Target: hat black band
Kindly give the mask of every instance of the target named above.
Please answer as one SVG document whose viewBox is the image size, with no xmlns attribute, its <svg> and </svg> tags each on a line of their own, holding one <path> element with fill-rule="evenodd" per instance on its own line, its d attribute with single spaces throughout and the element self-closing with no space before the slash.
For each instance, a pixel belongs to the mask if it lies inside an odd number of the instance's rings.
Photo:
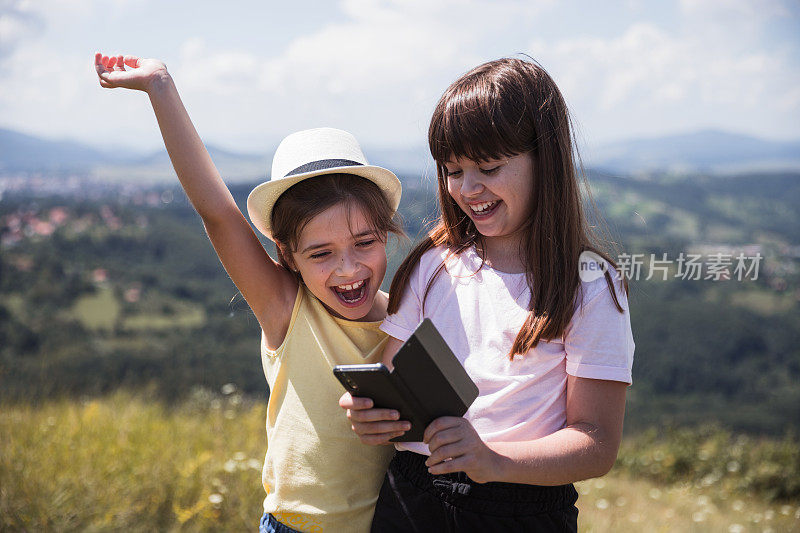
<svg viewBox="0 0 800 533">
<path fill-rule="evenodd" d="M 299 166 L 285 175 L 287 177 L 294 175 L 321 170 L 332 169 L 332 168 L 354 166 L 363 166 L 362 163 L 344 159 L 328 159 L 315 161 Z"/>
</svg>

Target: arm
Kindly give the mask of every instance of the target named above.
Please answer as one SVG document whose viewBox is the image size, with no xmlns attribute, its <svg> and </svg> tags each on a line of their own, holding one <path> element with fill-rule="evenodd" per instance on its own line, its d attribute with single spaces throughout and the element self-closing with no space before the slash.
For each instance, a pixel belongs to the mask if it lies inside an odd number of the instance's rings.
<svg viewBox="0 0 800 533">
<path fill-rule="evenodd" d="M 613 466 L 621 439 L 627 384 L 622 382 L 581 378 L 567 375 L 567 426 L 548 436 L 531 441 L 483 443 L 471 425 L 463 418 L 445 417 L 436 420 L 426 430 L 425 439 L 433 454 L 426 463 L 433 474 L 462 471 L 478 482 L 497 481 L 543 485 L 559 485 L 604 475 Z"/>
<path fill-rule="evenodd" d="M 230 192 L 219 174 L 192 123 L 164 63 L 153 59 L 142 59 L 132 56 L 105 57 L 98 53 L 95 57 L 95 64 L 101 86 L 108 88 L 122 87 L 146 92 L 149 97 L 174 169 L 185 192 L 202 219 L 209 237 L 226 271 L 239 289 L 255 314 L 271 347 L 278 346 L 285 335 L 297 289 L 295 278 L 270 258 L 236 204 Z"/>
</svg>

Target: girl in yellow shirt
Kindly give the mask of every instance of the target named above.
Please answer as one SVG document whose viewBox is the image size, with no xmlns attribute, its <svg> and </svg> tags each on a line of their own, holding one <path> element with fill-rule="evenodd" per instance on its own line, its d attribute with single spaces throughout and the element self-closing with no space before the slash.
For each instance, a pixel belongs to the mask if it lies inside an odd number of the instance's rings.
<svg viewBox="0 0 800 533">
<path fill-rule="evenodd" d="M 388 295 L 379 290 L 386 271 L 386 241 L 389 232 L 403 234 L 395 216 L 401 193 L 400 181 L 389 170 L 369 165 L 353 135 L 330 127 L 298 132 L 285 138 L 275 153 L 270 180 L 254 188 L 247 201 L 251 224 L 277 244 L 278 262 L 268 255 L 234 201 L 191 122 L 164 62 L 124 55 L 107 57 L 97 52 L 94 62 L 101 87 L 140 90 L 148 94 L 174 169 L 190 201 L 204 222 L 205 229 L 222 263 L 257 318 L 262 330 L 262 363 L 270 388 L 266 426 L 268 443 L 262 479 L 266 494 L 261 531 L 368 531 L 382 478 L 394 450 L 388 446 L 378 448 L 361 444 L 336 404 L 342 390 L 331 371 L 333 365 L 379 361 L 387 336 L 377 328 L 386 314 Z"/>
</svg>

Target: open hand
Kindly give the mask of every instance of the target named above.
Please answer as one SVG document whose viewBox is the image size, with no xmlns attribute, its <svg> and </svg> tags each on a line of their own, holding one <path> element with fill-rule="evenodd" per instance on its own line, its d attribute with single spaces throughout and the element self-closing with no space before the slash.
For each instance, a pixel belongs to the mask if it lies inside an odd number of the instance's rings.
<svg viewBox="0 0 800 533">
<path fill-rule="evenodd" d="M 459 417 L 441 417 L 433 421 L 426 429 L 423 439 L 429 448 L 431 455 L 425 463 L 430 473 L 434 475 L 457 472 L 464 472 L 474 481 L 481 483 L 491 481 L 496 478 L 501 456 L 489 448 L 482 440 L 476 431 L 468 421 Z"/>
<path fill-rule="evenodd" d="M 97 51 L 95 58 L 95 65 L 100 84 L 103 88 L 115 88 L 119 87 L 138 90 L 147 92 L 155 81 L 169 75 L 166 66 L 162 61 L 154 59 L 146 59 L 130 55 L 106 56 Z"/>
<path fill-rule="evenodd" d="M 347 391 L 339 400 L 339 406 L 346 410 L 346 414 L 351 423 L 352 429 L 359 437 L 363 444 L 380 445 L 390 444 L 388 440 L 401 435 L 411 428 L 410 422 L 404 421 L 399 421 L 399 412 L 392 409 L 383 409 L 373 408 L 372 399 L 360 397 L 354 397 Z"/>
</svg>

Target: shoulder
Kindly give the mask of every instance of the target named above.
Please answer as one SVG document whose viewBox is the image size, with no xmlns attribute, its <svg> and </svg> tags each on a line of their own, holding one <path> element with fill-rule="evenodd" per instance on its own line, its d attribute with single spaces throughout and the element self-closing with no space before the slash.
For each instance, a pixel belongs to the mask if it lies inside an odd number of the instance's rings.
<svg viewBox="0 0 800 533">
<path fill-rule="evenodd" d="M 423 253 L 420 259 L 419 265 L 440 264 L 452 254 L 448 248 L 444 246 L 438 246 L 430 249 Z"/>
<path fill-rule="evenodd" d="M 448 255 L 448 248 L 441 246 L 429 249 L 420 256 L 419 262 L 413 267 L 417 276 L 422 279 L 428 279 L 439 267 L 446 259 Z"/>
<path fill-rule="evenodd" d="M 620 272 L 609 262 L 598 256 L 594 256 L 581 265 L 579 294 L 576 300 L 576 307 L 587 304 L 598 298 L 605 298 L 612 299 L 611 290 L 613 286 L 616 297 L 623 309 L 627 308 L 627 296 Z M 611 276 L 611 287 L 605 274 L 606 272 Z"/>
<path fill-rule="evenodd" d="M 459 252 L 445 246 L 439 246 L 426 251 L 423 255 L 420 261 L 420 265 L 431 266 L 437 268 L 443 264 L 449 269 L 458 268 L 462 268 L 477 269 L 482 262 L 473 245 Z"/>
<path fill-rule="evenodd" d="M 472 247 L 458 253 L 445 246 L 438 246 L 426 251 L 421 257 L 419 262 L 416 266 L 417 274 L 421 282 L 426 282 L 445 273 L 457 275 L 464 275 L 468 273 L 474 273 L 479 267 L 480 259 Z"/>
</svg>

